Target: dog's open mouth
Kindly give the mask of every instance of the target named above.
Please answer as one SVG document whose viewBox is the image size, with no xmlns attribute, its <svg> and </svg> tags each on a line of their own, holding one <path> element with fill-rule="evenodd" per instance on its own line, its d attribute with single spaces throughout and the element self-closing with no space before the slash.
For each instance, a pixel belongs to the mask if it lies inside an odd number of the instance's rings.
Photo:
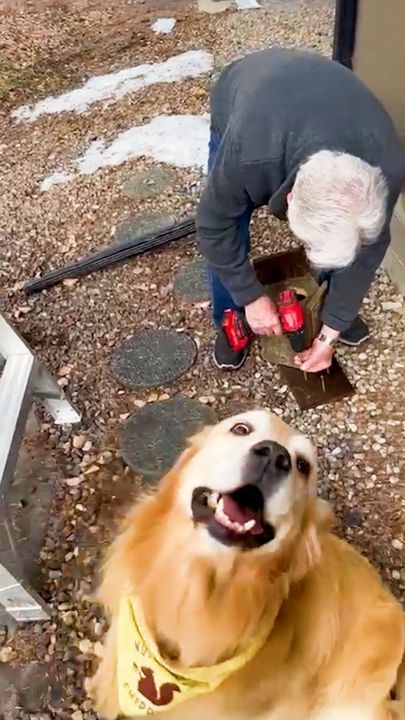
<svg viewBox="0 0 405 720">
<path fill-rule="evenodd" d="M 196 488 L 193 493 L 192 502 L 192 510 L 194 522 L 205 524 L 211 535 L 216 539 L 228 545 L 237 545 L 247 549 L 252 549 L 270 542 L 275 536 L 275 531 L 273 527 L 264 521 L 263 511 L 264 507 L 264 498 L 260 489 L 254 485 L 247 484 L 232 492 L 222 494 L 205 487 Z"/>
</svg>

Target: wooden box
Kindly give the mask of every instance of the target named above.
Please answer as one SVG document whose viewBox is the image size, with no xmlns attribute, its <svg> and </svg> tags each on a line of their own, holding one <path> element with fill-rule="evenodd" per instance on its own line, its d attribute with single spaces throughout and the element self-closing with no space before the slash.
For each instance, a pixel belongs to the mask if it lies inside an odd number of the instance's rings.
<svg viewBox="0 0 405 720">
<path fill-rule="evenodd" d="M 301 248 L 259 257 L 254 262 L 256 275 L 270 297 L 275 302 L 281 290 L 288 288 L 294 288 L 302 305 L 305 321 L 305 348 L 309 348 L 320 329 L 320 315 L 326 288 L 326 282 L 320 287 L 312 274 L 304 252 Z M 260 340 L 263 356 L 270 362 L 295 367 L 294 358 L 296 354 L 291 347 L 288 337 L 284 336 L 262 336 Z"/>
</svg>

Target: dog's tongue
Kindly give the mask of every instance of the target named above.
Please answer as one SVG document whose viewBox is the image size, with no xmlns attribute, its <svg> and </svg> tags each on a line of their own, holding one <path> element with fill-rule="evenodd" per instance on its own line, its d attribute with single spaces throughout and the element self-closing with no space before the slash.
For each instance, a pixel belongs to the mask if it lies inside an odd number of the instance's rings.
<svg viewBox="0 0 405 720">
<path fill-rule="evenodd" d="M 234 500 L 232 496 L 225 494 L 223 496 L 223 509 L 225 513 L 232 522 L 236 522 L 242 525 L 246 522 L 252 519 L 256 520 L 256 524 L 249 532 L 252 534 L 259 534 L 264 531 L 261 526 L 261 521 L 259 512 L 247 507 L 241 507 L 236 500 Z"/>
</svg>

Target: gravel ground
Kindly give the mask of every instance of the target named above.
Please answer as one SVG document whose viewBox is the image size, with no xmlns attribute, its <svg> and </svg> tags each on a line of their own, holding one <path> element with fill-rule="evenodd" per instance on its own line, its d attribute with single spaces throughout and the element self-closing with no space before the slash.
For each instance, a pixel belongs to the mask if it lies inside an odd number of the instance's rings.
<svg viewBox="0 0 405 720">
<path fill-rule="evenodd" d="M 181 393 L 213 407 L 220 417 L 258 404 L 268 406 L 316 440 L 319 450 L 321 492 L 336 505 L 338 531 L 346 535 L 379 569 L 398 597 L 404 597 L 405 586 L 403 513 L 405 501 L 401 475 L 403 469 L 404 303 L 381 270 L 365 302 L 363 315 L 372 328 L 373 338 L 361 351 L 339 350 L 339 357 L 358 393 L 345 402 L 300 414 L 276 368 L 267 366 L 256 352 L 238 376 L 218 375 L 210 361 L 212 332 L 206 306 L 179 302 L 171 290 L 175 273 L 197 255 L 193 243 L 178 244 L 136 260 L 129 265 L 72 282 L 27 299 L 21 291 L 22 282 L 46 268 L 56 266 L 112 241 L 116 226 L 131 216 L 160 212 L 179 218 L 193 213 L 202 182 L 199 173 L 177 170 L 173 183 L 159 198 L 131 200 L 121 189 L 130 176 L 153 166 L 149 161 L 134 161 L 40 194 L 39 183 L 55 166 L 80 153 L 92 137 L 113 137 L 120 129 L 146 122 L 160 112 L 201 112 L 207 109 L 208 78 L 151 88 L 107 106 L 95 106 L 87 115 L 44 118 L 31 125 L 16 125 L 10 121 L 9 109 L 76 85 L 85 77 L 142 62 L 161 60 L 188 49 L 205 48 L 215 53 L 215 73 L 229 60 L 270 43 L 308 47 L 329 54 L 332 40 L 333 2 L 265 2 L 261 11 L 202 17 L 184 2 L 112 3 L 93 2 L 25 4 L 0 16 L 0 96 L 2 100 L 0 204 L 1 307 L 57 376 L 84 415 L 82 429 L 60 435 L 45 419 L 42 425 L 43 440 L 57 459 L 61 472 L 38 572 L 38 589 L 54 608 L 51 622 L 22 628 L 0 651 L 7 668 L 22 668 L 41 677 L 45 688 L 41 701 L 24 694 L 23 702 L 10 698 L 6 718 L 96 720 L 90 704 L 83 696 L 83 677 L 90 671 L 92 652 L 97 654 L 104 621 L 90 601 L 100 554 L 113 531 L 117 517 L 142 485 L 141 479 L 128 473 L 117 448 L 117 429 L 130 413 L 152 401 Z M 157 327 L 187 330 L 200 348 L 196 365 L 178 381 L 157 391 L 133 392 L 119 387 L 109 372 L 109 360 L 114 349 L 136 330 Z M 255 253 L 293 244 L 287 228 L 262 212 L 256 214 L 252 236 Z M 163 14 L 176 16 L 178 22 L 173 35 L 157 37 L 149 30 L 150 22 Z"/>
</svg>

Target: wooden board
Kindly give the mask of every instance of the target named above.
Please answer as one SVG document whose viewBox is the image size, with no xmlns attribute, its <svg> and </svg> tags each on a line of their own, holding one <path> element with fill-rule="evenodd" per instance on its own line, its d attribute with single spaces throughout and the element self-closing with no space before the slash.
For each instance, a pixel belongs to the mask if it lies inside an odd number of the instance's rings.
<svg viewBox="0 0 405 720">
<path fill-rule="evenodd" d="M 323 373 L 307 373 L 305 378 L 304 374 L 301 370 L 287 366 L 280 365 L 280 370 L 301 410 L 306 410 L 350 396 L 354 393 L 354 389 L 344 372 L 335 358 L 334 358 L 328 374 L 325 370 Z M 323 375 L 325 387 L 324 391 L 322 386 L 321 375 Z"/>
<path fill-rule="evenodd" d="M 265 286 L 291 278 L 301 276 L 310 272 L 310 267 L 302 247 L 268 255 L 260 256 L 254 259 L 253 264 L 257 278 Z"/>
<path fill-rule="evenodd" d="M 354 389 L 339 364 L 334 357 L 329 373 L 307 373 L 306 378 L 301 370 L 287 365 L 279 364 L 280 370 L 292 393 L 299 406 L 303 410 L 308 409 L 350 396 L 354 393 Z M 303 247 L 269 255 L 265 255 L 255 259 L 254 266 L 256 274 L 260 282 L 265 286 L 305 275 L 311 272 Z M 306 330 L 309 342 L 318 332 L 320 320 L 318 315 L 320 302 L 325 291 L 325 284 L 315 291 L 313 296 L 306 301 L 307 312 L 306 317 Z M 320 374 L 323 374 L 325 390 L 322 385 Z M 311 320 L 307 315 L 312 315 Z"/>
</svg>

